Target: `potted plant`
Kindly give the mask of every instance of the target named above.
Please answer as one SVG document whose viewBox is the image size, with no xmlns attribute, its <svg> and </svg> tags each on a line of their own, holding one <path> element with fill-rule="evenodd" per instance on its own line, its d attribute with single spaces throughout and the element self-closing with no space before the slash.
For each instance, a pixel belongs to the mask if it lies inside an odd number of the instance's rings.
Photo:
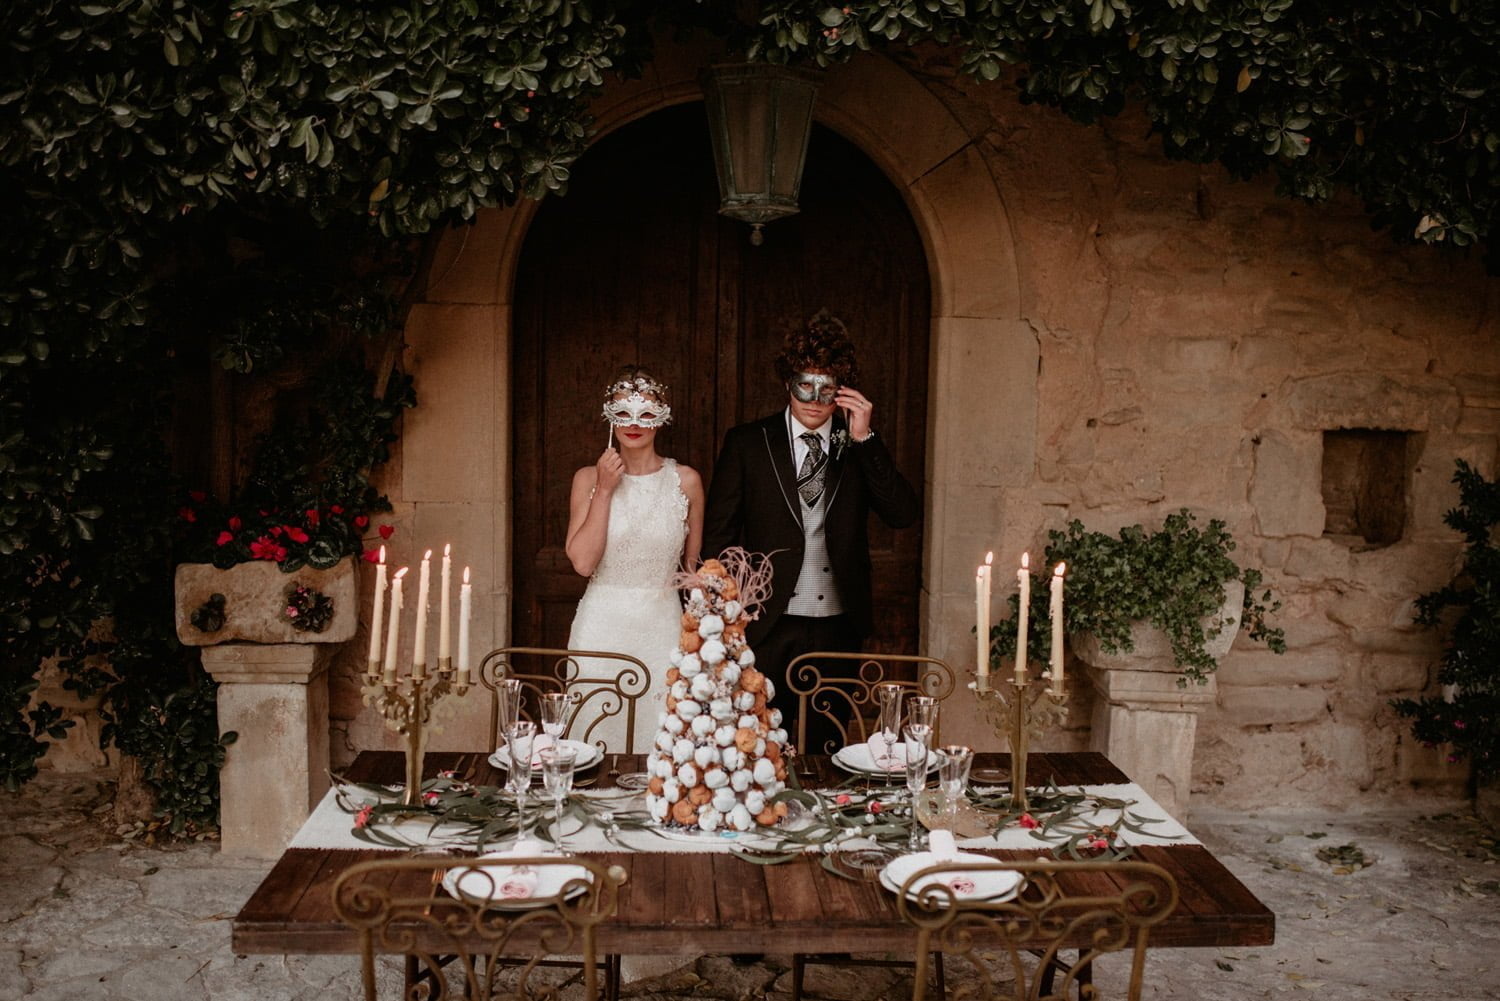
<svg viewBox="0 0 1500 1001">
<path fill-rule="evenodd" d="M 1107 655 L 1130 654 L 1149 641 L 1151 629 L 1161 633 L 1175 670 L 1179 671 L 1178 686 L 1206 683 L 1239 628 L 1280 655 L 1286 650 L 1283 630 L 1268 625 L 1267 616 L 1279 609 L 1259 570 L 1239 567 L 1229 555 L 1237 546 L 1221 520 L 1214 519 L 1200 529 L 1193 514 L 1185 508 L 1168 516 L 1160 530 L 1148 534 L 1139 524 L 1121 529 L 1117 537 L 1086 530 L 1080 521 L 1071 521 L 1065 531 L 1050 531 L 1044 564 L 1033 576 L 1030 617 L 1035 624 L 1049 621 L 1045 575 L 1059 562 L 1066 563 L 1065 629 L 1083 660 L 1093 663 L 1084 653 L 1096 649 Z M 1001 622 L 992 627 L 991 664 L 1015 654 L 1016 635 L 1012 622 Z M 1028 657 L 1038 663 L 1050 656 L 1050 629 L 1029 630 Z M 1019 598 L 1012 594 L 1009 607 L 1014 618 Z"/>
<path fill-rule="evenodd" d="M 1452 687 L 1450 695 L 1392 700 L 1394 711 L 1411 721 L 1413 735 L 1429 746 L 1448 744 L 1450 762 L 1468 758 L 1472 764 L 1480 812 L 1500 827 L 1500 797 L 1496 793 L 1496 779 L 1500 777 L 1500 548 L 1495 541 L 1495 526 L 1500 523 L 1500 483 L 1488 481 L 1461 459 L 1453 478 L 1460 488 L 1460 505 L 1444 514 L 1444 523 L 1465 536 L 1465 551 L 1460 571 L 1446 587 L 1418 597 L 1416 622 L 1431 627 L 1446 626 L 1448 631 L 1437 682 Z"/>
<path fill-rule="evenodd" d="M 1064 625 L 1075 654 L 1086 663 L 1097 694 L 1089 745 L 1107 755 L 1175 816 L 1186 814 L 1197 715 L 1216 698 L 1210 679 L 1239 629 L 1279 654 L 1286 650 L 1283 631 L 1268 624 L 1265 617 L 1279 608 L 1256 570 L 1242 568 L 1229 557 L 1236 545 L 1223 522 L 1215 519 L 1200 528 L 1190 510 L 1182 509 L 1168 516 L 1159 530 L 1149 533 L 1139 525 L 1124 528 L 1115 536 L 1089 531 L 1078 520 L 1049 535 L 1042 575 L 1060 562 L 1067 563 Z M 1016 639 L 1012 624 L 1003 621 L 991 630 L 991 663 L 1014 655 Z M 1029 616 L 1038 624 L 1048 623 L 1048 592 L 1040 575 L 1035 575 Z M 1045 663 L 1051 652 L 1050 628 L 1029 631 L 1028 654 L 1036 663 Z M 1019 598 L 1010 598 L 1013 619 Z"/>
</svg>

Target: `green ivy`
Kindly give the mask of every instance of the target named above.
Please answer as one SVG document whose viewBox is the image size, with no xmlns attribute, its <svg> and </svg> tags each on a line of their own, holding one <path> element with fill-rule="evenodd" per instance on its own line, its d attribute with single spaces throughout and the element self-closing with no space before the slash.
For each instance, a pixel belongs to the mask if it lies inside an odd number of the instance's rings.
<svg viewBox="0 0 1500 1001">
<path fill-rule="evenodd" d="M 650 57 L 653 31 L 673 25 L 719 36 L 758 59 L 831 65 L 866 47 L 944 45 L 961 71 L 982 80 L 1011 80 L 1021 99 L 1055 106 L 1079 122 L 1099 120 L 1140 102 L 1170 156 L 1222 164 L 1237 177 L 1274 169 L 1286 194 L 1320 200 L 1343 184 L 1397 237 L 1455 246 L 1492 243 L 1500 137 L 1497 8 L 1488 2 L 1393 0 L 1336 7 L 1292 0 L 1128 2 L 1124 0 L 873 0 L 861 3 L 592 0 L 406 0 L 333 5 L 315 0 L 32 0 L 0 8 L 0 361 L 0 773 L 23 782 L 62 724 L 52 706 L 27 708 L 40 663 L 58 654 L 70 687 L 104 694 L 117 744 L 157 755 L 152 781 L 169 785 L 199 771 L 169 763 L 208 749 L 211 687 L 164 627 L 182 495 L 163 444 L 172 385 L 207 360 L 238 377 L 267 378 L 300 358 L 399 330 L 403 287 L 417 270 L 419 235 L 516 198 L 562 192 L 589 135 L 588 107 L 611 72 L 636 76 Z M 319 434 L 367 434 L 372 414 L 353 405 Z M 304 471 L 277 458 L 275 434 L 262 466 L 282 489 Z M 205 810 L 204 789 L 178 797 L 162 786 L 168 810 Z M 362 491 L 356 472 L 318 481 L 334 491 Z M 350 534 L 304 557 L 319 562 L 352 546 Z"/>
<path fill-rule="evenodd" d="M 1216 518 L 1201 529 L 1187 508 L 1167 516 L 1160 530 L 1149 534 L 1139 525 L 1122 528 L 1117 536 L 1086 530 L 1081 521 L 1071 521 L 1065 531 L 1050 531 L 1044 565 L 1066 564 L 1065 632 L 1093 635 L 1108 654 L 1133 651 L 1132 626 L 1143 621 L 1165 632 L 1182 675 L 1180 682 L 1204 683 L 1217 666 L 1205 645 L 1237 620 L 1219 618 L 1228 581 L 1242 580 L 1245 590 L 1238 623 L 1245 635 L 1280 654 L 1285 652 L 1284 632 L 1265 621 L 1278 607 L 1258 570 L 1240 568 L 1229 555 L 1236 546 L 1224 523 Z M 1047 576 L 1032 574 L 1028 658 L 1044 664 L 1051 655 L 1049 593 Z M 1016 652 L 1015 620 L 1019 595 L 1010 596 L 1011 620 L 991 627 L 992 667 Z"/>
<path fill-rule="evenodd" d="M 1452 699 L 1437 696 L 1394 700 L 1391 705 L 1402 716 L 1410 720 L 1415 737 L 1430 746 L 1445 744 L 1451 748 L 1451 760 L 1470 758 L 1477 778 L 1500 776 L 1500 547 L 1496 543 L 1496 526 L 1500 524 L 1500 483 L 1489 481 L 1464 461 L 1459 459 L 1453 480 L 1460 488 L 1460 506 L 1446 513 L 1443 522 L 1464 536 L 1466 544 L 1462 569 L 1452 582 L 1438 590 L 1418 597 L 1416 622 L 1432 628 L 1444 627 L 1448 635 L 1437 682 L 1455 687 Z"/>
</svg>

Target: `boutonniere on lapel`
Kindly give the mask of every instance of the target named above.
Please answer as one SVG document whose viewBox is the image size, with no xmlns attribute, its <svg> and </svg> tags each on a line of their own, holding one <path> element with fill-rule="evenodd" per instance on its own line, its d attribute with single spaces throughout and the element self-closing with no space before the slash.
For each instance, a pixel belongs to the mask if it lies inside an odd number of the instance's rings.
<svg viewBox="0 0 1500 1001">
<path fill-rule="evenodd" d="M 848 428 L 836 428 L 831 433 L 831 448 L 833 460 L 837 460 L 841 457 L 842 451 L 854 442 Z"/>
</svg>

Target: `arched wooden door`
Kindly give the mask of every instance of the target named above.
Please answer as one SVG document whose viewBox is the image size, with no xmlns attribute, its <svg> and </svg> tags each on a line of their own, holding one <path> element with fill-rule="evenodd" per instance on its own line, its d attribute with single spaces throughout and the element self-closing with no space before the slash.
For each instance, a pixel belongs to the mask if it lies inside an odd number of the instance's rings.
<svg viewBox="0 0 1500 1001">
<path fill-rule="evenodd" d="M 658 437 L 658 450 L 712 477 L 714 457 L 728 427 L 782 409 L 787 398 L 773 371 L 782 318 L 807 318 L 825 305 L 847 323 L 858 349 L 862 389 L 876 405 L 875 424 L 919 494 L 923 491 L 929 317 L 928 269 L 915 227 L 896 189 L 855 146 L 821 126 L 814 129 L 798 215 L 767 226 L 762 247 L 750 245 L 747 226 L 720 217 L 704 109 L 696 103 L 655 113 L 600 140 L 577 164 L 566 196 L 542 204 L 523 244 L 514 302 L 512 411 L 514 432 L 512 644 L 563 647 L 585 580 L 573 572 L 563 551 L 573 470 L 596 461 L 608 435 L 599 414 L 603 387 L 617 367 L 639 361 L 672 388 L 675 424 Z M 867 644 L 872 651 L 917 652 L 922 527 L 893 531 L 871 518 L 877 633 Z"/>
</svg>

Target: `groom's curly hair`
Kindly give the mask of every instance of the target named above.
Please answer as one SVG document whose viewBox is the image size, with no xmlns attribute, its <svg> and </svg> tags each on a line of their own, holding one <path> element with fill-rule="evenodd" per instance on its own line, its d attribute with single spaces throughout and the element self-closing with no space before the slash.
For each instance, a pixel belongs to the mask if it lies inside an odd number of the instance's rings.
<svg viewBox="0 0 1500 1001">
<path fill-rule="evenodd" d="M 816 370 L 824 371 L 836 377 L 841 385 L 857 385 L 858 371 L 854 347 L 845 324 L 825 307 L 821 309 L 803 325 L 798 322 L 787 323 L 781 353 L 777 356 L 775 365 L 778 378 L 784 383 L 789 382 L 795 373 Z"/>
</svg>

